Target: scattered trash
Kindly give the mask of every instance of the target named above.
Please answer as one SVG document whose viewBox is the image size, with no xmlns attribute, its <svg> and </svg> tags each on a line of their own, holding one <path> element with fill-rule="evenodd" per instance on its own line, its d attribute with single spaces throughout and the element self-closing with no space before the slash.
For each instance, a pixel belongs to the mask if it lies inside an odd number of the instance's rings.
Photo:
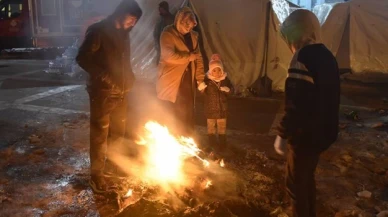
<svg viewBox="0 0 388 217">
<path fill-rule="evenodd" d="M 342 165 L 335 165 L 340 169 L 340 173 L 343 174 L 347 172 L 348 170 L 348 168 Z"/>
<path fill-rule="evenodd" d="M 41 140 L 40 137 L 33 134 L 34 135 L 32 135 L 28 138 L 31 145 L 32 144 L 36 144 L 40 143 Z"/>
<path fill-rule="evenodd" d="M 41 155 L 45 154 L 45 150 L 41 149 L 39 149 L 33 152 L 35 155 Z"/>
<path fill-rule="evenodd" d="M 87 190 L 83 190 L 78 194 L 77 199 L 78 203 L 80 204 L 84 204 L 90 200 L 91 197 L 92 199 L 93 195 L 90 191 Z"/>
<path fill-rule="evenodd" d="M 373 128 L 380 128 L 384 126 L 384 123 L 380 122 L 378 123 L 376 123 L 370 126 Z"/>
<path fill-rule="evenodd" d="M 373 154 L 369 152 L 365 152 L 367 153 L 364 153 L 364 155 L 362 155 L 369 159 L 373 160 L 376 159 L 376 156 Z"/>
<path fill-rule="evenodd" d="M 350 112 L 345 114 L 346 118 L 350 120 L 356 120 L 354 121 L 359 120 L 359 117 L 357 112 L 356 111 L 352 111 Z"/>
<path fill-rule="evenodd" d="M 378 213 L 376 217 L 388 217 L 388 210 L 384 210 L 386 211 L 382 211 Z"/>
<path fill-rule="evenodd" d="M 2 190 L 0 190 L 0 204 L 2 204 L 4 202 L 12 202 L 12 199 L 5 195 L 7 194 Z"/>
<path fill-rule="evenodd" d="M 345 210 L 343 211 L 337 212 L 335 215 L 335 217 L 359 217 L 363 216 L 358 212 L 360 211 L 352 210 Z"/>
<path fill-rule="evenodd" d="M 269 214 L 271 215 L 269 216 L 277 216 L 282 213 L 283 213 L 283 211 L 282 207 L 279 207 L 277 208 Z"/>
<path fill-rule="evenodd" d="M 339 126 L 340 129 L 345 129 L 347 126 L 348 125 L 344 123 L 340 123 Z"/>
<path fill-rule="evenodd" d="M 376 206 L 373 208 L 378 212 L 382 212 L 383 211 L 380 207 Z"/>
<path fill-rule="evenodd" d="M 353 158 L 349 155 L 345 154 L 347 155 L 344 155 L 341 157 L 345 162 L 350 163 L 351 162 Z"/>
<path fill-rule="evenodd" d="M 369 191 L 361 191 L 363 192 L 359 192 L 357 193 L 358 197 L 365 198 L 369 199 L 370 197 L 371 199 L 372 193 Z"/>
<path fill-rule="evenodd" d="M 77 128 L 74 126 L 74 124 L 68 122 L 64 122 L 63 125 L 65 128 L 73 129 Z"/>
</svg>

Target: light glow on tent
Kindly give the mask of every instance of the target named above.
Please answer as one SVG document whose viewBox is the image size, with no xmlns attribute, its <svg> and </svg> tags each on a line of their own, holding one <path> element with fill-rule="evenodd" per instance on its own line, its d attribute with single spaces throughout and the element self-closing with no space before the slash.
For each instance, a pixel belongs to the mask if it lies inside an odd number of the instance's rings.
<svg viewBox="0 0 388 217">
<path fill-rule="evenodd" d="M 290 10 L 289 3 L 285 0 L 271 0 L 272 3 L 272 7 L 278 18 L 281 24 L 282 23 L 283 23 L 285 19 L 289 16 L 290 12 Z"/>
</svg>

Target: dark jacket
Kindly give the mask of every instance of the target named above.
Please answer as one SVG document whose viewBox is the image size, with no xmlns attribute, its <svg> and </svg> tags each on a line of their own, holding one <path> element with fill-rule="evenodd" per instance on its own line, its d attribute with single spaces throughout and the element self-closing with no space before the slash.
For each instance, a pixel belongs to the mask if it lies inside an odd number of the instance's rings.
<svg viewBox="0 0 388 217">
<path fill-rule="evenodd" d="M 79 50 L 79 52 L 76 59 L 79 65 L 89 74 L 88 91 L 99 92 L 103 92 L 111 94 L 123 94 L 129 91 L 133 85 L 135 78 L 130 61 L 130 52 L 129 31 L 118 30 L 111 19 L 108 18 L 92 25 L 87 30 L 85 39 Z"/>
<path fill-rule="evenodd" d="M 318 153 L 324 151 L 337 139 L 339 119 L 340 87 L 339 71 L 337 61 L 331 52 L 322 44 L 312 44 L 304 47 L 295 54 L 289 70 L 289 75 L 286 81 L 286 102 L 285 115 L 279 127 L 279 136 L 288 140 L 290 144 L 294 149 L 311 153 Z"/>
<path fill-rule="evenodd" d="M 227 99 L 228 95 L 232 92 L 232 87 L 231 83 L 228 78 L 219 82 L 215 82 L 207 77 L 205 79 L 205 83 L 207 86 L 204 92 L 205 98 L 204 96 L 205 117 L 208 119 L 223 119 L 227 118 L 228 106 Z M 231 89 L 229 93 L 224 92 L 220 90 L 221 89 L 219 88 L 224 86 L 228 87 Z"/>
</svg>

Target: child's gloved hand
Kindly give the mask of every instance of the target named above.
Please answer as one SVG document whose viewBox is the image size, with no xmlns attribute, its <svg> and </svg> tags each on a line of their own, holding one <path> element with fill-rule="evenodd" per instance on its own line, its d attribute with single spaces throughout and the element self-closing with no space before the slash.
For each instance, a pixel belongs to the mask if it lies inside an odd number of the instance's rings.
<svg viewBox="0 0 388 217">
<path fill-rule="evenodd" d="M 202 91 L 208 86 L 203 82 L 198 85 L 198 90 L 201 91 Z"/>
<path fill-rule="evenodd" d="M 287 140 L 282 138 L 279 136 L 277 136 L 274 144 L 274 148 L 275 150 L 278 154 L 283 156 L 286 155 L 287 151 Z"/>
<path fill-rule="evenodd" d="M 221 87 L 220 86 L 220 90 L 224 92 L 228 92 L 226 93 L 230 92 L 230 88 L 225 86 Z"/>
</svg>

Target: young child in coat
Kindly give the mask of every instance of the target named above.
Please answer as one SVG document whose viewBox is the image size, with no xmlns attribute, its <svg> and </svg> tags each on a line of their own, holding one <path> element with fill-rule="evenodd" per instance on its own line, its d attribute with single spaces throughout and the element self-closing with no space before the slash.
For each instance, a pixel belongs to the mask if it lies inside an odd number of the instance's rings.
<svg viewBox="0 0 388 217">
<path fill-rule="evenodd" d="M 227 121 L 228 105 L 227 98 L 231 91 L 232 86 L 228 78 L 223 66 L 220 55 L 216 54 L 213 54 L 209 63 L 209 70 L 206 75 L 205 80 L 205 86 L 199 87 L 199 90 L 204 93 L 205 97 L 204 105 L 205 107 L 205 116 L 207 119 L 207 125 L 209 141 L 211 148 L 224 149 L 226 146 L 226 133 Z M 217 133 L 218 135 L 218 142 L 217 139 Z"/>
</svg>

